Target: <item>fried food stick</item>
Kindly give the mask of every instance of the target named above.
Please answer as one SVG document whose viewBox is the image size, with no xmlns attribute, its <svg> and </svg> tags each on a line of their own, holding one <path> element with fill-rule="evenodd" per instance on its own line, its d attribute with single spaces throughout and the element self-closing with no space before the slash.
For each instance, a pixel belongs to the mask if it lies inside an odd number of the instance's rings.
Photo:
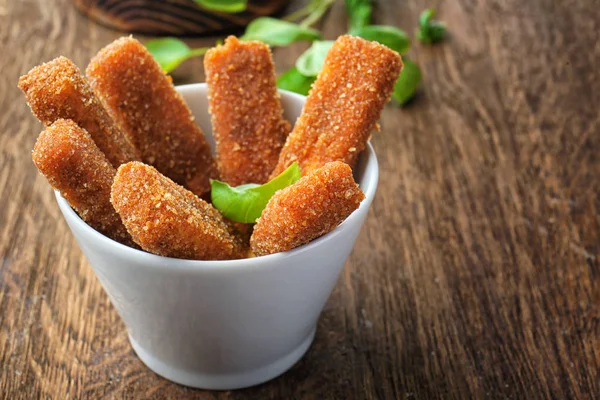
<svg viewBox="0 0 600 400">
<path fill-rule="evenodd" d="M 88 132 L 100 150 L 104 153 L 111 164 L 116 168 L 123 163 L 139 159 L 139 154 L 125 135 L 118 129 L 105 110 L 76 65 L 66 57 L 59 57 L 51 61 L 33 68 L 30 72 L 19 79 L 18 87 L 24 92 L 27 101 L 33 113 L 47 127 L 59 119 L 71 119 Z"/>
<path fill-rule="evenodd" d="M 271 175 L 271 179 L 279 174 L 295 161 L 299 163 L 304 175 L 331 161 L 340 160 L 354 167 L 359 154 L 365 148 L 385 103 L 389 100 L 402 66 L 401 58 L 397 53 L 380 44 L 355 37 L 345 35 L 337 39 L 327 55 L 323 67 L 308 96 L 301 115 L 297 121 L 282 150 L 277 166 Z"/>
<path fill-rule="evenodd" d="M 266 206 L 256 224 L 250 242 L 253 253 L 258 256 L 287 251 L 307 243 L 331 231 L 347 218 L 359 205 L 364 198 L 363 193 L 353 179 L 351 167 L 342 162 L 336 161 L 328 163 L 304 176 L 294 184 L 275 193 Z"/>
<path fill-rule="evenodd" d="M 218 172 L 208 144 L 199 126 L 195 123 L 193 115 L 181 96 L 176 91 L 169 77 L 164 74 L 159 65 L 143 45 L 131 37 L 125 37 L 117 40 L 103 49 L 93 58 L 86 71 L 87 76 L 94 91 L 118 125 L 129 137 L 141 153 L 142 161 L 156 167 L 160 172 L 199 195 L 207 193 L 210 189 L 209 178 L 217 178 Z"/>
<path fill-rule="evenodd" d="M 111 165 L 87 132 L 71 120 L 58 119 L 40 134 L 34 147 L 32 154 L 33 161 L 39 170 L 46 178 L 53 188 L 57 189 L 84 221 L 96 230 L 114 240 L 127 245 L 135 245 L 118 215 L 110 202 L 110 191 L 116 171 Z"/>
<path fill-rule="evenodd" d="M 211 260 L 244 258 L 248 253 L 247 249 L 235 235 L 233 230 L 215 208 L 192 193 L 158 172 L 155 168 L 139 162 L 130 162 L 118 168 L 111 193 L 111 201 L 135 242 L 145 250 L 158 255 L 186 259 Z"/>
<path fill-rule="evenodd" d="M 241 42 L 233 36 L 225 39 L 225 44 L 209 50 L 204 59 L 204 64 L 209 92 L 209 100 L 213 131 L 216 141 L 216 156 L 221 179 L 233 186 L 251 183 L 261 184 L 266 182 L 277 163 L 280 151 L 290 131 L 290 124 L 282 116 L 283 112 L 277 91 L 275 71 L 269 46 L 257 41 Z"/>
</svg>

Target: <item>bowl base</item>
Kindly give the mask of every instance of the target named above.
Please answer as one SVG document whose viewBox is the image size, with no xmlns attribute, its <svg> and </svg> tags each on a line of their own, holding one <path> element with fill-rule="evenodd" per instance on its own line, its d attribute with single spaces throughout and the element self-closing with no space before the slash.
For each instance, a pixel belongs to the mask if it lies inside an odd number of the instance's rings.
<svg viewBox="0 0 600 400">
<path fill-rule="evenodd" d="M 292 367 L 308 350 L 314 339 L 316 327 L 310 333 L 297 347 L 282 357 L 269 364 L 250 371 L 230 374 L 209 374 L 183 370 L 169 365 L 159 360 L 139 345 L 131 335 L 129 335 L 130 342 L 135 352 L 144 364 L 155 373 L 167 379 L 179 384 L 195 388 L 213 390 L 232 390 L 245 388 L 263 383 L 272 379 L 282 374 Z"/>
</svg>

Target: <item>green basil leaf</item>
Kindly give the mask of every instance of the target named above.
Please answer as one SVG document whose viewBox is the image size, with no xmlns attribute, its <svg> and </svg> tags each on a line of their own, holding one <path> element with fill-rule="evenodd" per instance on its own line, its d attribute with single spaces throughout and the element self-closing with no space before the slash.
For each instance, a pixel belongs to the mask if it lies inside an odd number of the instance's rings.
<svg viewBox="0 0 600 400">
<path fill-rule="evenodd" d="M 392 95 L 393 100 L 402 106 L 413 97 L 417 87 L 421 80 L 421 71 L 417 64 L 405 58 L 403 61 L 404 65 L 399 77 L 395 85 Z"/>
<path fill-rule="evenodd" d="M 346 12 L 349 18 L 349 32 L 356 30 L 368 25 L 371 23 L 372 9 L 371 0 L 346 0 L 345 3 L 346 8 Z"/>
<path fill-rule="evenodd" d="M 419 27 L 417 30 L 417 36 L 421 42 L 429 44 L 441 41 L 444 38 L 446 30 L 445 23 L 431 19 L 435 16 L 435 9 L 431 8 L 423 11 L 420 16 L 419 21 Z"/>
<path fill-rule="evenodd" d="M 435 43 L 440 41 L 444 38 L 446 31 L 446 26 L 442 22 L 433 20 L 429 24 L 428 31 L 429 43 Z"/>
<path fill-rule="evenodd" d="M 262 185 L 248 184 L 235 187 L 231 187 L 226 183 L 216 180 L 211 180 L 211 194 L 212 204 L 228 219 L 236 222 L 247 223 L 254 223 L 261 215 L 268 202 L 277 191 L 289 186 L 297 181 L 301 177 L 300 166 L 296 163 L 293 164 L 272 180 Z"/>
<path fill-rule="evenodd" d="M 148 41 L 144 44 L 148 50 L 155 58 L 165 72 L 169 72 L 175 69 L 182 62 L 192 57 L 204 54 L 209 48 L 204 48 L 192 49 L 185 43 L 178 39 L 170 37 L 166 37 Z"/>
<path fill-rule="evenodd" d="M 409 50 L 411 45 L 409 37 L 404 31 L 392 26 L 370 25 L 358 29 L 351 32 L 352 35 L 358 36 L 367 40 L 378 42 L 401 54 L 405 54 Z"/>
<path fill-rule="evenodd" d="M 246 10 L 247 4 L 247 0 L 194 0 L 197 4 L 207 9 L 221 12 L 232 13 L 238 13 Z"/>
<path fill-rule="evenodd" d="M 298 41 L 312 41 L 320 39 L 320 33 L 314 29 L 278 19 L 267 17 L 260 17 L 251 22 L 247 27 L 245 33 L 239 40 L 258 40 L 272 46 L 285 46 Z"/>
<path fill-rule="evenodd" d="M 334 43 L 333 41 L 315 41 L 296 61 L 296 69 L 303 75 L 311 77 L 312 76 L 317 76 L 323 66 L 327 53 Z"/>
<path fill-rule="evenodd" d="M 436 11 L 434 8 L 431 8 L 424 10 L 420 15 L 419 19 L 419 23 L 420 27 L 426 27 L 434 16 L 435 16 Z"/>
<path fill-rule="evenodd" d="M 277 80 L 277 84 L 278 88 L 301 94 L 306 96 L 316 78 L 306 76 L 300 73 L 296 67 L 294 67 L 280 75 Z"/>
</svg>

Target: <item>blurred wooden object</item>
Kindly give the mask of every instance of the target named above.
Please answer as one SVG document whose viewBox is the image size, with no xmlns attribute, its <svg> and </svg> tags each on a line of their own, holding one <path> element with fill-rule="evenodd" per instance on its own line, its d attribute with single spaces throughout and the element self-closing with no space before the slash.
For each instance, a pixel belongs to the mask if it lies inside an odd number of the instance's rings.
<svg viewBox="0 0 600 400">
<path fill-rule="evenodd" d="M 290 0 L 249 0 L 247 8 L 244 12 L 234 14 L 214 11 L 199 6 L 192 0 L 72 0 L 76 7 L 82 12 L 95 21 L 112 28 L 127 32 L 157 35 L 173 35 L 177 36 L 206 35 L 244 27 L 255 18 L 274 14 L 280 11 Z"/>
</svg>

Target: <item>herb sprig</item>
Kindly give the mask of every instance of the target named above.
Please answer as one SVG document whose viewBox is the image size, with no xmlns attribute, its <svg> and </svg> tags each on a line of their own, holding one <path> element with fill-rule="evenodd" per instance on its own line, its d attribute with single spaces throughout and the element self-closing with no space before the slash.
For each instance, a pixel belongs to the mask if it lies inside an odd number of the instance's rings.
<svg viewBox="0 0 600 400">
<path fill-rule="evenodd" d="M 416 32 L 417 36 L 421 42 L 428 44 L 436 43 L 443 40 L 446 31 L 446 27 L 444 23 L 433 19 L 436 13 L 435 9 L 431 8 L 423 11 L 420 16 L 419 23 L 419 27 Z"/>
<path fill-rule="evenodd" d="M 148 41 L 145 45 L 146 47 L 158 62 L 165 72 L 170 72 L 179 66 L 184 61 L 190 58 L 203 55 L 208 51 L 207 47 L 192 49 L 184 42 L 178 39 L 171 37 L 166 37 Z"/>
<path fill-rule="evenodd" d="M 295 42 L 304 41 L 313 41 L 321 38 L 320 32 L 307 26 L 269 17 L 262 17 L 256 19 L 249 24 L 246 29 L 244 35 L 240 37 L 240 40 L 258 40 L 272 46 L 286 46 Z"/>
<path fill-rule="evenodd" d="M 307 41 L 313 43 L 296 61 L 293 67 L 279 76 L 277 82 L 279 88 L 306 95 L 323 65 L 325 57 L 333 42 L 328 40 L 323 40 L 320 32 L 313 27 L 323 16 L 336 0 L 310 0 L 306 6 L 280 19 L 269 17 L 259 17 L 248 25 L 240 40 L 258 40 L 275 47 L 289 45 L 296 42 Z M 404 105 L 413 97 L 422 79 L 420 67 L 405 56 L 410 49 L 411 41 L 406 32 L 394 26 L 378 25 L 371 25 L 373 6 L 371 0 L 345 0 L 349 34 L 380 43 L 403 55 L 404 67 L 393 91 L 392 98 L 397 104 Z M 147 41 L 146 46 L 166 72 L 171 72 L 187 59 L 205 54 L 208 48 L 191 49 L 182 40 L 168 37 Z M 445 24 L 433 19 L 436 9 L 430 8 L 421 13 L 416 36 L 422 43 L 429 44 L 443 40 L 446 30 Z M 194 0 L 201 6 L 223 12 L 239 12 L 244 10 L 247 4 L 247 0 Z"/>
<path fill-rule="evenodd" d="M 279 175 L 263 185 L 253 184 L 248 184 L 232 187 L 226 183 L 216 180 L 211 180 L 211 200 L 213 205 L 228 219 L 236 222 L 245 223 L 255 223 L 262 213 L 268 202 L 276 191 L 283 189 L 291 185 L 301 178 L 300 168 L 298 163 L 293 163 Z"/>
<path fill-rule="evenodd" d="M 246 10 L 247 6 L 247 0 L 194 0 L 196 4 L 204 8 L 216 11 L 230 13 L 238 13 Z"/>
</svg>

